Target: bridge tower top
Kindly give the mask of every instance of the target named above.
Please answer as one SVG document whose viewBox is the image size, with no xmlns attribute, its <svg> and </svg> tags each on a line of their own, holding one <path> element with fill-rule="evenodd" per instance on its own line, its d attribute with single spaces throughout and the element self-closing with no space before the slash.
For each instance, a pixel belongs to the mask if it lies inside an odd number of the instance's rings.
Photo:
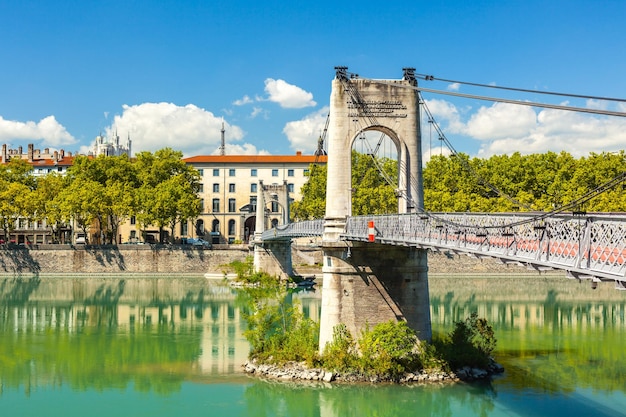
<svg viewBox="0 0 626 417">
<path fill-rule="evenodd" d="M 328 132 L 327 192 L 324 240 L 333 241 L 338 239 L 338 234 L 344 228 L 346 217 L 351 215 L 351 153 L 354 140 L 365 131 L 376 131 L 386 134 L 396 146 L 398 158 L 398 180 L 397 189 L 399 213 L 415 212 L 423 208 L 423 194 L 419 96 L 414 88 L 417 84 L 414 68 L 403 68 L 403 78 L 394 80 L 380 80 L 361 78 L 356 74 L 349 73 L 346 66 L 335 67 L 336 75 L 332 83 L 330 102 L 330 122 Z"/>
</svg>

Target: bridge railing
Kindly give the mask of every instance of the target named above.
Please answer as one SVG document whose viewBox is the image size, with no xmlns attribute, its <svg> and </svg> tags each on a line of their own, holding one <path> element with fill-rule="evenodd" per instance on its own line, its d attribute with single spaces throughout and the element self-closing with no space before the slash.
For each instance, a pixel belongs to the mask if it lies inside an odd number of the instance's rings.
<svg viewBox="0 0 626 417">
<path fill-rule="evenodd" d="M 575 276 L 591 275 L 605 277 L 624 277 L 626 273 L 626 214 L 604 214 L 582 215 L 564 214 L 545 217 L 538 213 L 508 214 L 446 213 L 429 213 L 428 215 L 416 214 L 349 217 L 343 238 L 349 240 L 368 241 L 368 221 L 374 221 L 375 242 L 410 246 L 496 257 L 513 262 L 522 262 L 535 267 L 555 267 L 565 269 Z"/>
<path fill-rule="evenodd" d="M 323 227 L 324 219 L 317 219 L 314 220 L 292 223 L 275 227 L 269 230 L 264 231 L 261 236 L 263 240 L 267 240 L 288 239 L 300 237 L 308 237 L 321 236 L 323 233 Z"/>
<path fill-rule="evenodd" d="M 573 278 L 616 279 L 626 290 L 626 214 L 604 214 L 600 213 L 580 215 L 571 214 L 547 215 L 543 213 L 430 213 L 426 214 L 412 213 L 406 214 L 348 217 L 342 239 L 353 241 L 370 241 L 369 221 L 374 221 L 374 241 L 378 243 L 409 246 L 435 250 L 445 250 L 473 255 L 499 258 L 505 262 L 519 262 L 535 268 L 557 268 L 566 270 Z M 324 219 L 287 224 L 262 233 L 262 240 L 270 240 L 319 236 L 323 235 Z"/>
</svg>

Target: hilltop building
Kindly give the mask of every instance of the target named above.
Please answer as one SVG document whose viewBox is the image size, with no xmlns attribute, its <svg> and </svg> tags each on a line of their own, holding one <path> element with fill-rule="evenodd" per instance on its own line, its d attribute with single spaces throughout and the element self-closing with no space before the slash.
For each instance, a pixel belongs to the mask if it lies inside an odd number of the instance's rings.
<svg viewBox="0 0 626 417">
<path fill-rule="evenodd" d="M 119 135 L 116 133 L 109 139 L 105 138 L 102 134 L 97 136 L 93 147 L 89 155 L 97 156 L 101 155 L 110 156 L 120 156 L 125 154 L 131 157 L 131 146 L 132 142 L 129 134 L 125 144 L 121 144 Z"/>
</svg>

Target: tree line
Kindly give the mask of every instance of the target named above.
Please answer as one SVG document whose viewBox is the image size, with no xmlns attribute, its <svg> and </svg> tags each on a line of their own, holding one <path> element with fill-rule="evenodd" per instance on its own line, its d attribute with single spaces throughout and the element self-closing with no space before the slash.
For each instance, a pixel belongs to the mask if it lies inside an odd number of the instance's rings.
<svg viewBox="0 0 626 417">
<path fill-rule="evenodd" d="M 585 157 L 576 158 L 564 151 L 559 153 L 551 152 L 539 154 L 522 155 L 518 152 L 508 155 L 496 155 L 489 158 L 471 158 L 464 153 L 447 156 L 434 154 L 423 170 L 425 210 L 433 212 L 488 212 L 551 211 L 577 200 L 626 171 L 626 155 L 624 151 L 613 153 L 592 153 Z M 352 215 L 397 213 L 397 162 L 386 158 L 377 158 L 352 151 Z M 309 180 L 302 189 L 303 199 L 293 205 L 292 212 L 296 220 L 305 220 L 323 217 L 325 212 L 326 166 L 312 166 Z M 626 212 L 626 194 L 620 185 L 605 192 L 574 210 L 594 212 Z"/>
<path fill-rule="evenodd" d="M 39 176 L 32 176 L 32 165 L 16 157 L 0 167 L 0 225 L 7 239 L 20 222 L 31 222 L 44 221 L 51 228 L 56 240 L 60 240 L 60 232 L 63 227 L 73 224 L 85 233 L 93 226 L 101 233 L 96 233 L 96 243 L 118 244 L 119 225 L 133 216 L 141 230 L 150 225 L 170 230 L 173 237 L 175 225 L 198 216 L 201 211 L 201 202 L 198 196 L 200 188 L 199 172 L 182 161 L 182 152 L 165 148 L 154 153 L 141 151 L 131 160 L 127 155 L 90 157 L 77 155 L 65 176 L 55 173 Z"/>
</svg>

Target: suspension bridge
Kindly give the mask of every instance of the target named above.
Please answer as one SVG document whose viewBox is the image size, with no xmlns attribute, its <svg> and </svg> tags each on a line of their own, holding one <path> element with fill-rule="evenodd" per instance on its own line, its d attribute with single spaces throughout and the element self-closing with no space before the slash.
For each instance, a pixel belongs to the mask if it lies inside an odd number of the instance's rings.
<svg viewBox="0 0 626 417">
<path fill-rule="evenodd" d="M 425 340 L 431 339 L 427 252 L 444 251 L 481 258 L 492 258 L 502 263 L 524 265 L 537 271 L 562 270 L 572 279 L 590 281 L 592 289 L 605 280 L 612 282 L 618 290 L 626 290 L 626 214 L 565 212 L 604 190 L 624 182 L 626 174 L 567 206 L 548 213 L 433 213 L 424 211 L 420 107 L 425 104 L 420 95 L 414 68 L 404 68 L 401 80 L 380 80 L 364 79 L 347 72 L 347 67 L 337 67 L 332 86 L 327 141 L 328 145 L 326 207 L 324 219 L 281 225 L 265 231 L 263 193 L 258 193 L 255 239 L 255 269 L 291 276 L 291 240 L 300 237 L 321 237 L 323 285 L 320 325 L 320 351 L 332 340 L 334 327 L 342 322 L 354 335 L 367 326 L 390 320 L 404 320 Z M 398 214 L 351 217 L 351 151 L 355 141 L 368 131 L 380 132 L 389 138 L 397 150 L 398 180 L 394 185 L 398 198 Z M 433 116 L 427 111 L 430 123 Z"/>
</svg>

